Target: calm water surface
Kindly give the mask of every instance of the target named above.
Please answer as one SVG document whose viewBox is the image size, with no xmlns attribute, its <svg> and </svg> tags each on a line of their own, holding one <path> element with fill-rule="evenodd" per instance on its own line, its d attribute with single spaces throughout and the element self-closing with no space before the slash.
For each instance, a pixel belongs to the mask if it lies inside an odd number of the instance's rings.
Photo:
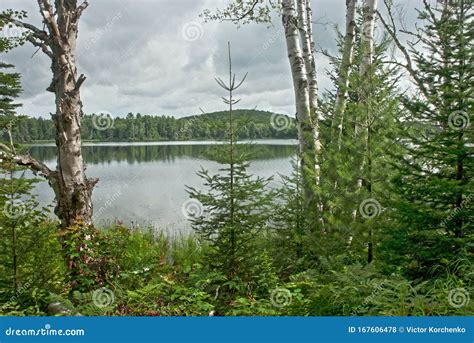
<svg viewBox="0 0 474 343">
<path fill-rule="evenodd" d="M 187 142 L 115 143 L 84 143 L 83 153 L 87 166 L 87 175 L 100 178 L 93 194 L 93 199 L 95 216 L 94 221 L 98 226 L 120 220 L 128 225 L 153 226 L 166 230 L 177 231 L 189 231 L 189 223 L 182 213 L 182 205 L 188 198 L 184 185 L 203 189 L 202 180 L 195 173 L 202 167 L 216 173 L 221 165 L 205 157 L 205 152 L 217 143 L 207 141 Z M 275 176 L 271 186 L 277 186 L 280 182 L 279 174 L 287 175 L 291 173 L 291 161 L 295 154 L 296 140 L 263 140 L 258 142 L 259 157 L 251 163 L 249 170 L 252 174 L 264 177 Z M 50 168 L 55 168 L 56 162 L 55 147 L 51 145 L 36 145 L 30 148 L 30 153 L 47 164 Z M 54 204 L 54 194 L 46 182 L 42 182 L 34 189 L 42 205 Z"/>
</svg>

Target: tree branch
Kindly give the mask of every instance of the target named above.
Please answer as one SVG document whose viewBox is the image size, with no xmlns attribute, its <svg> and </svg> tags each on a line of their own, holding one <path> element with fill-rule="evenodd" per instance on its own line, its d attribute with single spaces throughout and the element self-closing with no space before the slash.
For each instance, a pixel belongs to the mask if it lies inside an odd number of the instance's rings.
<svg viewBox="0 0 474 343">
<path fill-rule="evenodd" d="M 10 159 L 15 163 L 21 166 L 28 167 L 33 173 L 42 175 L 43 176 L 50 181 L 53 178 L 54 172 L 50 169 L 43 163 L 35 159 L 29 155 L 22 155 L 14 154 L 8 146 L 0 142 L 0 155 Z"/>
<path fill-rule="evenodd" d="M 396 31 L 397 30 L 395 26 L 393 17 L 391 9 L 389 3 L 388 5 L 386 0 L 385 0 L 385 4 L 387 8 L 387 10 L 391 23 L 391 25 L 387 23 L 387 22 L 379 11 L 376 12 L 382 24 L 393 40 L 398 49 L 401 51 L 404 56 L 406 64 L 402 66 L 406 69 L 415 81 L 417 85 L 426 98 L 429 98 L 429 93 L 422 81 L 419 79 L 417 74 L 413 66 L 412 60 L 409 53 L 407 49 L 400 41 L 397 36 Z"/>
<path fill-rule="evenodd" d="M 38 4 L 40 8 L 40 12 L 43 18 L 49 29 L 51 37 L 56 39 L 56 43 L 60 46 L 62 46 L 60 31 L 59 30 L 56 22 L 54 18 L 54 14 L 52 5 L 50 4 L 49 0 L 37 0 Z"/>
<path fill-rule="evenodd" d="M 54 57 L 52 52 L 47 44 L 41 41 L 37 41 L 33 36 L 30 36 L 26 38 L 31 44 L 41 49 L 46 55 L 52 59 Z"/>
<path fill-rule="evenodd" d="M 83 74 L 82 73 L 76 82 L 74 90 L 77 92 L 80 88 L 86 79 L 85 75 Z"/>
<path fill-rule="evenodd" d="M 36 38 L 41 39 L 45 41 L 49 38 L 46 32 L 33 25 L 14 18 L 5 14 L 0 14 L 0 19 L 19 27 L 21 27 L 31 31 L 35 36 Z"/>
<path fill-rule="evenodd" d="M 89 5 L 88 1 L 86 0 L 82 3 L 82 4 L 77 7 L 76 12 L 76 22 L 79 19 L 82 13 Z"/>
</svg>

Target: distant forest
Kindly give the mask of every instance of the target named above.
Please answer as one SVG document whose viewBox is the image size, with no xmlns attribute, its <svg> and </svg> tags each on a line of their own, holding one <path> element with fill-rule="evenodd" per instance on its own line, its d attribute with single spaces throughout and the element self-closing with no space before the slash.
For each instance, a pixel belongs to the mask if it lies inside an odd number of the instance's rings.
<svg viewBox="0 0 474 343">
<path fill-rule="evenodd" d="M 215 112 L 180 118 L 169 116 L 161 116 L 134 114 L 130 113 L 123 119 L 104 114 L 85 115 L 81 122 L 81 135 L 84 140 L 101 141 L 148 141 L 171 140 L 181 140 L 226 139 L 226 132 L 225 128 L 228 117 L 228 112 Z M 297 138 L 297 133 L 294 119 L 280 114 L 274 114 L 270 112 L 254 110 L 235 110 L 234 116 L 239 129 L 236 136 L 240 139 L 285 138 Z M 14 128 L 13 137 L 16 142 L 27 143 L 38 141 L 54 141 L 55 137 L 54 122 L 50 119 L 25 117 L 18 120 Z"/>
</svg>

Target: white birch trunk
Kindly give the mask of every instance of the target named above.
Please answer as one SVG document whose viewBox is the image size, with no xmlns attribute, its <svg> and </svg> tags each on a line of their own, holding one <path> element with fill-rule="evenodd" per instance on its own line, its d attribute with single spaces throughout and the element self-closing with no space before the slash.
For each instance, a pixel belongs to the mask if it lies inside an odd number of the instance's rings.
<svg viewBox="0 0 474 343">
<path fill-rule="evenodd" d="M 316 147 L 315 144 L 315 132 L 311 117 L 310 95 L 309 97 L 307 72 L 300 41 L 297 16 L 296 4 L 294 0 L 282 0 L 282 22 L 285 34 L 287 50 L 291 71 L 294 89 L 297 117 L 299 148 L 301 166 L 305 183 L 305 194 L 307 201 L 313 203 L 316 199 L 311 184 L 309 175 L 313 174 L 316 175 L 315 158 Z"/>
<path fill-rule="evenodd" d="M 361 33 L 361 43 L 362 57 L 361 64 L 359 67 L 360 77 L 364 79 L 359 91 L 359 102 L 365 105 L 366 110 L 365 127 L 365 154 L 359 169 L 361 176 L 366 168 L 367 158 L 371 161 L 370 150 L 371 129 L 369 123 L 369 118 L 371 110 L 368 91 L 370 82 L 370 77 L 367 78 L 367 75 L 372 66 L 374 55 L 374 40 L 375 24 L 377 4 L 377 0 L 365 0 L 364 7 L 364 18 Z M 359 177 L 357 181 L 357 188 L 358 190 L 362 189 L 363 183 L 362 177 Z M 371 193 L 371 184 L 370 175 L 367 176 L 368 181 L 369 193 Z M 358 135 L 359 128 L 356 122 L 355 131 L 356 138 Z M 353 218 L 356 218 L 357 214 L 357 210 L 354 210 L 353 214 Z M 366 154 L 368 155 L 366 159 Z"/>
<path fill-rule="evenodd" d="M 309 98 L 310 114 L 313 126 L 313 130 L 315 151 L 315 158 L 316 182 L 319 184 L 320 173 L 319 158 L 321 147 L 319 136 L 319 129 L 317 112 L 318 104 L 318 92 L 317 77 L 315 57 L 315 50 L 312 32 L 312 13 L 310 0 L 296 0 L 297 2 L 298 22 L 304 62 L 305 64 Z"/>
<path fill-rule="evenodd" d="M 362 41 L 362 62 L 360 68 L 360 72 L 363 77 L 365 75 L 372 64 L 374 53 L 374 38 L 375 24 L 377 4 L 377 0 L 365 0 L 364 7 L 364 17 L 361 35 Z"/>
<path fill-rule="evenodd" d="M 346 0 L 346 25 L 342 56 L 337 83 L 337 88 L 333 118 L 332 122 L 333 132 L 337 132 L 338 137 L 337 142 L 338 150 L 340 150 L 341 146 L 343 128 L 344 116 L 348 93 L 350 70 L 353 60 L 353 53 L 356 28 L 355 17 L 355 12 L 357 0 Z M 335 144 L 335 135 L 333 138 Z"/>
</svg>

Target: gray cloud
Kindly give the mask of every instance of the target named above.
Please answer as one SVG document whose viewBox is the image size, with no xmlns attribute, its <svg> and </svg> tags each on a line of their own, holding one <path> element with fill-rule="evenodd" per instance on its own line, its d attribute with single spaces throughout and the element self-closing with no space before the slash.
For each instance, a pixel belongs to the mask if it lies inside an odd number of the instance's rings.
<svg viewBox="0 0 474 343">
<path fill-rule="evenodd" d="M 284 39 L 278 18 L 270 29 L 264 25 L 250 24 L 239 28 L 229 23 L 203 23 L 199 16 L 203 9 L 225 5 L 228 1 L 198 0 L 94 0 L 84 14 L 80 26 L 77 54 L 79 72 L 88 77 L 82 89 L 85 113 L 107 111 L 121 117 L 130 112 L 150 114 L 185 116 L 199 113 L 199 107 L 208 112 L 225 108 L 219 99 L 224 93 L 213 80 L 215 76 L 227 76 L 227 42 L 231 41 L 234 72 L 241 76 L 248 72 L 248 79 L 238 93 L 242 100 L 241 107 L 294 113 L 293 92 Z M 51 77 L 48 59 L 39 52 L 32 58 L 35 51 L 33 47 L 26 45 L 2 56 L 5 61 L 14 64 L 23 75 L 22 113 L 34 116 L 46 116 L 54 110 L 54 99 L 52 94 L 45 91 Z M 313 0 L 315 41 L 319 45 L 335 53 L 336 47 L 332 24 L 342 25 L 344 21 L 345 0 Z M 31 22 L 40 25 L 40 17 L 35 0 L 2 0 L 1 8 L 27 9 Z M 319 81 L 321 90 L 331 87 L 325 71 L 329 67 L 328 60 L 318 54 Z"/>
</svg>

